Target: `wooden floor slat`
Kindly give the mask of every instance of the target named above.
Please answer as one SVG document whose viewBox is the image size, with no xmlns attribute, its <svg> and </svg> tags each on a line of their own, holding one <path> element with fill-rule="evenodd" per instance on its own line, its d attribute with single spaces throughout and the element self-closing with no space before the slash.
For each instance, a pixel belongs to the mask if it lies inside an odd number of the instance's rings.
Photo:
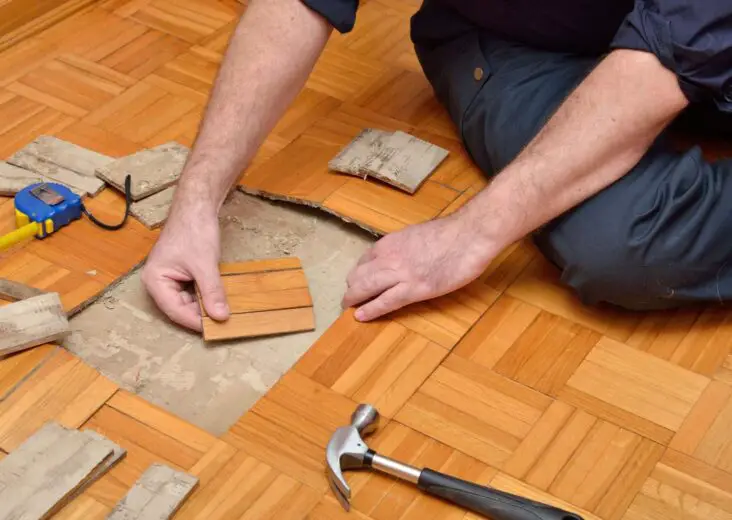
<svg viewBox="0 0 732 520">
<path fill-rule="evenodd" d="M 324 475 L 324 449 L 333 430 L 348 423 L 356 405 L 367 401 L 382 412 L 381 426 L 366 442 L 383 454 L 562 507 L 592 520 L 732 519 L 732 315 L 726 306 L 640 314 L 584 305 L 560 280 L 560 273 L 525 239 L 504 250 L 477 280 L 454 294 L 413 305 L 373 323 L 358 323 L 347 309 L 268 393 L 218 438 L 123 390 L 59 346 L 46 345 L 0 360 L 0 460 L 51 418 L 68 426 L 93 429 L 127 449 L 127 457 L 60 512 L 59 519 L 103 519 L 151 464 L 162 463 L 196 476 L 201 482 L 176 516 L 183 519 L 476 520 L 476 515 L 418 492 L 414 487 L 372 472 L 346 472 L 353 491 L 353 510 L 347 514 L 333 498 Z M 334 34 L 306 85 L 238 181 L 240 190 L 272 198 L 318 206 L 379 235 L 458 210 L 488 183 L 463 148 L 460 135 L 421 72 L 409 36 L 409 20 L 420 4 L 419 0 L 363 1 L 355 30 L 347 35 Z M 247 3 L 233 0 L 102 0 L 0 54 L 0 160 L 46 133 L 115 158 L 172 141 L 191 146 L 229 40 Z M 0 255 L 0 276 L 59 293 L 67 312 L 77 312 L 144 260 L 158 236 L 132 218 L 122 231 L 106 233 L 82 219 L 46 240 L 33 240 Z M 358 179 L 328 170 L 328 162 L 364 128 L 406 132 L 448 150 L 449 156 L 413 196 L 370 179 Z M 238 287 L 233 309 L 254 314 L 271 312 L 283 302 L 306 302 L 300 261 L 287 258 L 274 263 L 221 266 L 227 284 Z M 125 204 L 119 193 L 108 188 L 85 203 L 101 220 L 117 221 Z M 0 233 L 13 228 L 12 200 L 0 197 Z M 732 155 L 728 146 L 713 145 L 710 156 Z M 275 270 L 276 284 L 261 281 Z"/>
</svg>

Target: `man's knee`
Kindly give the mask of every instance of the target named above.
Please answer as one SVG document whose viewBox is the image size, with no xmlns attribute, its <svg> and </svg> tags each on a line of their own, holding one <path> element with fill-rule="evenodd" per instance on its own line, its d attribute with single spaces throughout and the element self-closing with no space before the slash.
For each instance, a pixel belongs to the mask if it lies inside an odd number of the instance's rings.
<svg viewBox="0 0 732 520">
<path fill-rule="evenodd" d="M 541 252 L 561 270 L 561 283 L 574 290 L 582 302 L 588 305 L 607 303 L 633 310 L 642 310 L 661 307 L 668 293 L 661 286 L 648 283 L 650 273 L 642 263 L 637 261 L 627 248 L 619 246 L 616 240 L 607 235 L 607 228 L 596 229 L 589 237 L 589 227 L 586 235 L 572 231 L 571 241 L 567 241 L 560 224 L 539 233 L 533 237 Z"/>
</svg>

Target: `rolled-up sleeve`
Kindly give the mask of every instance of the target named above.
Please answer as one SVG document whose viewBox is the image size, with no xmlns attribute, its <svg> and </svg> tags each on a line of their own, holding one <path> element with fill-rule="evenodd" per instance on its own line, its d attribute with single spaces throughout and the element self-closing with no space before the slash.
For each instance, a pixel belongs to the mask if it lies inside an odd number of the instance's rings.
<svg viewBox="0 0 732 520">
<path fill-rule="evenodd" d="M 355 24 L 356 14 L 359 4 L 359 0 L 301 0 L 304 4 L 324 17 L 335 29 L 341 33 L 347 33 L 351 31 Z"/>
<path fill-rule="evenodd" d="M 715 102 L 720 109 L 726 112 L 732 112 L 732 0 L 636 0 L 634 9 L 626 18 L 616 34 L 611 46 L 614 49 L 626 48 L 647 51 L 656 55 L 662 64 L 677 75 L 681 89 L 691 102 Z"/>
</svg>

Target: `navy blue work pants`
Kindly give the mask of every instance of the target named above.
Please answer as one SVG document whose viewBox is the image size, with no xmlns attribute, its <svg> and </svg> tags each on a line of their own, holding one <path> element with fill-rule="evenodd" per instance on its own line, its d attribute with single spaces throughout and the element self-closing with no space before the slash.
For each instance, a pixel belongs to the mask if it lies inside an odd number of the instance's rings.
<svg viewBox="0 0 732 520">
<path fill-rule="evenodd" d="M 541 252 L 562 270 L 562 281 L 575 290 L 588 305 L 602 302 L 637 310 L 669 308 L 697 302 L 723 302 L 732 299 L 732 160 L 705 161 L 698 146 L 680 152 L 671 145 L 665 131 L 637 165 L 623 178 L 537 231 L 533 237 Z M 600 56 L 582 56 L 538 50 L 494 37 L 444 8 L 433 0 L 427 0 L 412 20 L 412 37 L 420 62 L 437 95 L 452 116 L 467 152 L 488 177 L 503 169 L 537 133 L 562 102 L 600 60 Z M 676 124 L 690 126 L 702 133 L 732 136 L 732 117 L 707 107 L 692 107 Z"/>
</svg>

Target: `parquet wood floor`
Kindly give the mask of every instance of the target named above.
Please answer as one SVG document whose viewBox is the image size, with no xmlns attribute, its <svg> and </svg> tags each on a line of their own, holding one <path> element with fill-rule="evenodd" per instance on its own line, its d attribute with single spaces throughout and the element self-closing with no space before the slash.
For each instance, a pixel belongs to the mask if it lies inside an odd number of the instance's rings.
<svg viewBox="0 0 732 520">
<path fill-rule="evenodd" d="M 323 474 L 324 447 L 333 429 L 346 423 L 357 402 L 377 404 L 385 423 L 369 442 L 383 453 L 577 511 L 589 520 L 732 520 L 732 313 L 721 307 L 639 314 L 584 307 L 558 281 L 556 271 L 525 241 L 506 250 L 479 280 L 457 293 L 411 307 L 377 323 L 359 324 L 347 310 L 280 381 L 219 439 L 122 390 L 61 348 L 46 345 L 0 361 L 0 459 L 48 419 L 95 429 L 129 450 L 125 460 L 57 515 L 64 519 L 102 519 L 150 464 L 158 461 L 197 475 L 202 483 L 175 518 L 214 519 L 476 519 L 464 511 L 427 497 L 388 477 L 367 473 L 347 475 L 354 489 L 354 511 L 347 515 L 331 497 Z M 348 37 L 335 36 L 306 87 L 241 179 L 243 190 L 319 205 L 380 234 L 454 210 L 486 183 L 461 149 L 458 136 L 421 75 L 408 40 L 408 20 L 419 0 L 363 1 L 357 29 Z M 109 155 L 120 156 L 173 140 L 190 146 L 229 35 L 243 6 L 234 0 L 105 0 L 0 54 L 0 157 L 6 157 L 41 134 L 51 134 Z M 123 232 L 105 233 L 82 220 L 45 241 L 33 241 L 0 257 L 0 275 L 60 293 L 68 310 L 83 305 L 144 259 L 157 235 L 134 222 Z M 364 127 L 407 131 L 452 151 L 449 158 L 413 197 L 377 183 L 327 172 L 327 161 Z M 89 203 L 94 211 L 111 219 L 122 208 L 119 196 L 109 188 Z M 12 204 L 0 198 L 0 231 L 12 224 Z"/>
</svg>

